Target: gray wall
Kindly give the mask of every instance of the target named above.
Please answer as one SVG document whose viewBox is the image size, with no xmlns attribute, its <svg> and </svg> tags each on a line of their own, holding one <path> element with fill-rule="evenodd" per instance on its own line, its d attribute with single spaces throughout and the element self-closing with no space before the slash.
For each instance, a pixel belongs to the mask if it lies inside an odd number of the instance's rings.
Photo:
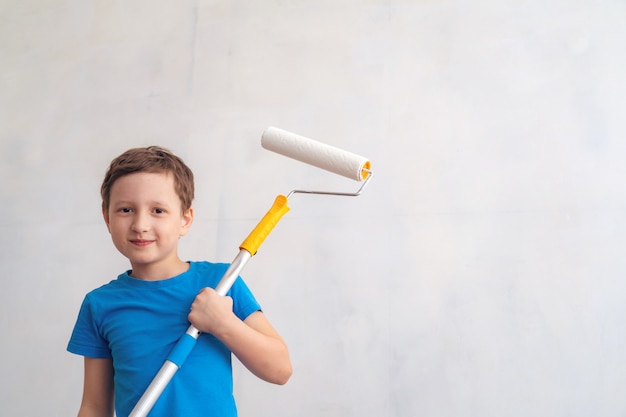
<svg viewBox="0 0 626 417">
<path fill-rule="evenodd" d="M 130 147 L 154 143 L 171 148 L 187 161 L 197 174 L 196 222 L 180 248 L 182 258 L 231 261 L 239 244 L 278 195 L 297 187 L 353 191 L 359 184 L 263 150 L 259 138 L 266 126 L 276 126 L 370 157 L 376 175 L 362 196 L 355 199 L 303 196 L 293 197 L 290 210 L 243 274 L 289 344 L 296 373 L 286 387 L 275 387 L 257 380 L 238 365 L 234 371 L 241 416 L 426 416 L 622 416 L 626 414 L 626 280 L 626 140 L 626 5 L 623 0 L 343 1 L 207 1 L 3 0 L 0 9 L 0 244 L 1 414 L 9 416 L 68 416 L 76 413 L 82 392 L 82 359 L 64 351 L 83 295 L 129 267 L 113 247 L 100 216 L 98 188 L 109 160 Z"/>
</svg>

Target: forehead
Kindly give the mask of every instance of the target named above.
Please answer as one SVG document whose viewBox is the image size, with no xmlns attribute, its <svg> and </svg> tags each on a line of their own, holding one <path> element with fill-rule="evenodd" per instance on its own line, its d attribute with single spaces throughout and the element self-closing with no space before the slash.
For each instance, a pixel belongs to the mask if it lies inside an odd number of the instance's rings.
<svg viewBox="0 0 626 417">
<path fill-rule="evenodd" d="M 119 200 L 131 201 L 147 199 L 169 201 L 173 200 L 178 202 L 179 198 L 176 192 L 173 175 L 166 172 L 159 173 L 143 172 L 138 172 L 125 175 L 116 180 L 111 188 L 110 197 L 112 202 Z"/>
</svg>

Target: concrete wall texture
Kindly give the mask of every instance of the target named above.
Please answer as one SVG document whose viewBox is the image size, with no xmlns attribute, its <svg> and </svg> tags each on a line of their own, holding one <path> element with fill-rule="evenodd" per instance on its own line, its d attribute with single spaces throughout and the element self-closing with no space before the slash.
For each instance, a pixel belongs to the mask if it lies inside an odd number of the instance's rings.
<svg viewBox="0 0 626 417">
<path fill-rule="evenodd" d="M 235 364 L 236 394 L 241 416 L 345 416 L 433 417 L 624 416 L 626 412 L 626 302 L 626 163 L 626 4 L 621 0 L 488 0 L 208 1 L 3 0 L 0 5 L 0 284 L 2 416 L 68 416 L 77 413 L 82 387 L 82 359 L 64 351 L 83 295 L 129 267 L 111 243 L 100 214 L 99 186 L 109 161 L 127 148 L 155 144 L 171 148 L 189 164 L 197 176 L 196 222 L 180 244 L 183 259 L 230 262 L 242 240 L 270 206 L 275 195 L 299 188 L 353 191 L 359 184 L 261 149 L 261 132 L 273 125 L 363 155 L 371 159 L 375 177 L 358 198 L 298 196 L 290 201 L 290 210 L 242 274 L 289 345 L 296 372 L 286 387 L 269 386 Z"/>
</svg>

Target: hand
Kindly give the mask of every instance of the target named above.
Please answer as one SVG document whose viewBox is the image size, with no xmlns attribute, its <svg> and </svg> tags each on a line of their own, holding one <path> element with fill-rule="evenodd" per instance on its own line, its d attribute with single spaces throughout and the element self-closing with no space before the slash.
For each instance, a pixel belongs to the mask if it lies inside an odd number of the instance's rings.
<svg viewBox="0 0 626 417">
<path fill-rule="evenodd" d="M 188 316 L 188 320 L 199 330 L 205 333 L 210 333 L 218 337 L 228 326 L 231 321 L 236 318 L 233 312 L 233 301 L 231 297 L 219 295 L 214 289 L 207 287 L 199 292 L 191 306 L 191 311 Z"/>
</svg>

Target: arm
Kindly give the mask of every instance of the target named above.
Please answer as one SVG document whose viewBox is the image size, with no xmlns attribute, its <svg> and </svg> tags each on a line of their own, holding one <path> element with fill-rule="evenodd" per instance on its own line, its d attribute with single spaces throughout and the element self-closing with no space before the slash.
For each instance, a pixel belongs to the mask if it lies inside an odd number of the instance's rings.
<svg viewBox="0 0 626 417">
<path fill-rule="evenodd" d="M 189 317 L 190 322 L 202 332 L 211 333 L 223 342 L 252 373 L 265 381 L 281 385 L 286 383 L 292 374 L 292 368 L 286 344 L 261 311 L 256 311 L 242 321 L 232 312 L 232 298 L 225 296 L 221 296 L 211 288 L 205 288 L 199 293 L 194 302 Z"/>
<path fill-rule="evenodd" d="M 111 360 L 85 357 L 84 364 L 84 384 L 82 402 L 78 413 L 78 417 L 113 417 L 114 413 L 113 398 L 113 369 Z"/>
</svg>

